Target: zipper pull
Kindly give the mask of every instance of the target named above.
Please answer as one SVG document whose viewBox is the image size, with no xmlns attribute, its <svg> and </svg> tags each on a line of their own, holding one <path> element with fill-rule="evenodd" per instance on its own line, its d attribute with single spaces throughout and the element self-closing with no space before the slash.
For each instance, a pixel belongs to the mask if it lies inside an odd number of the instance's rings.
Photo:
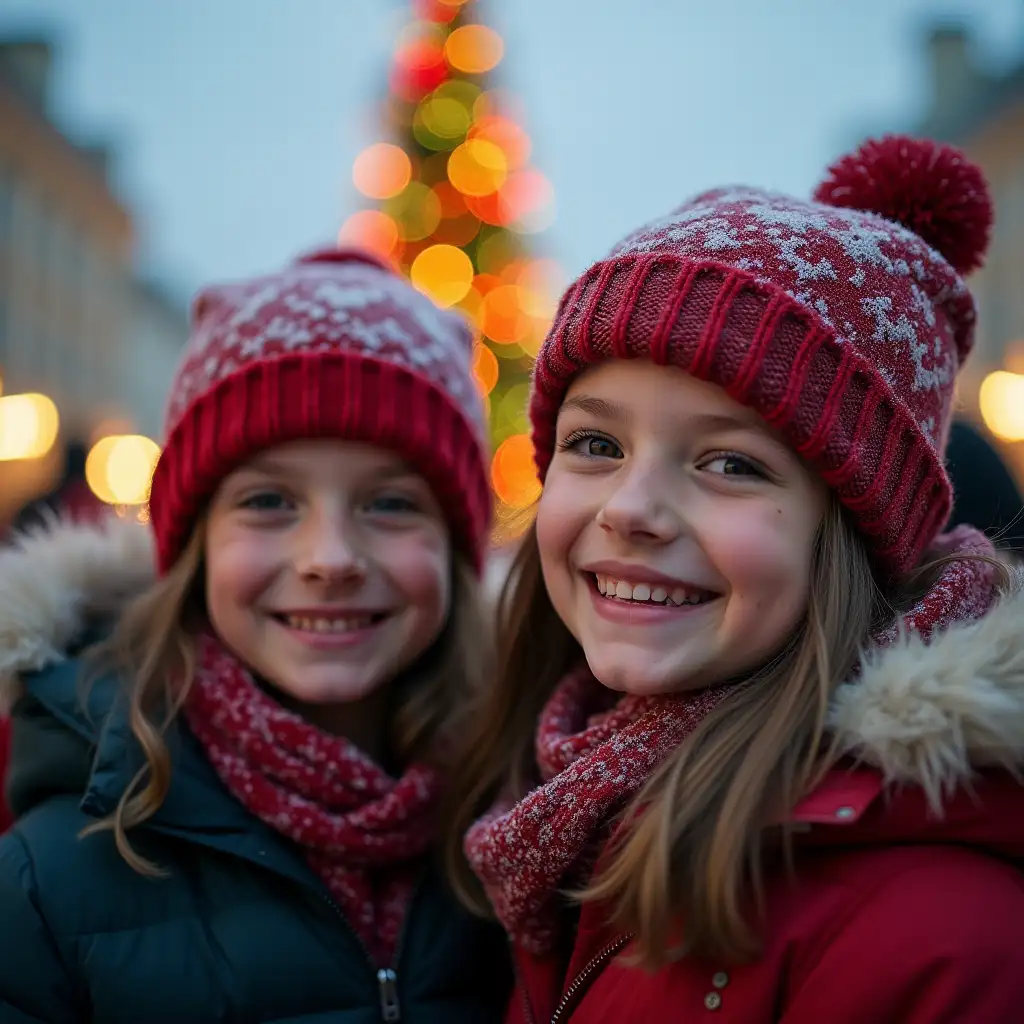
<svg viewBox="0 0 1024 1024">
<path fill-rule="evenodd" d="M 386 1022 L 396 1022 L 401 1020 L 397 989 L 397 973 L 391 968 L 378 970 L 377 975 L 379 990 L 382 1020 Z"/>
</svg>

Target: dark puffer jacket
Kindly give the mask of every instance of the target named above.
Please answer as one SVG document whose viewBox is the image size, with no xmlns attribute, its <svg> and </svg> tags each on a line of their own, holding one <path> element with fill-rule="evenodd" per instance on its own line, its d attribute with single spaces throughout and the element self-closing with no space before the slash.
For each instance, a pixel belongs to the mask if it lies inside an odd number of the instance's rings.
<svg viewBox="0 0 1024 1024">
<path fill-rule="evenodd" d="M 506 941 L 498 928 L 475 920 L 459 909 L 436 868 L 427 864 L 407 919 L 392 975 L 381 976 L 299 849 L 248 813 L 223 787 L 193 737 L 182 728 L 170 735 L 174 768 L 170 793 L 156 816 L 132 835 L 137 849 L 167 870 L 165 878 L 144 878 L 122 861 L 109 832 L 80 839 L 81 829 L 111 811 L 141 762 L 141 752 L 130 732 L 118 681 L 102 677 L 83 690 L 80 663 L 66 659 L 16 679 L 12 670 L 51 661 L 72 633 L 80 631 L 84 613 L 110 603 L 110 592 L 79 607 L 73 567 L 60 592 L 46 582 L 21 572 L 33 564 L 31 549 L 20 556 L 0 555 L 0 680 L 8 698 L 18 686 L 7 794 L 18 821 L 0 842 L 0 1024 L 43 1021 L 146 1022 L 329 1022 L 364 1024 L 380 1021 L 468 1024 L 501 1020 L 511 985 Z M 78 527 L 47 542 L 64 546 L 71 562 L 88 546 L 107 542 L 95 529 Z M 34 637 L 11 625 L 38 627 L 46 601 L 38 601 L 32 587 L 49 590 L 49 609 L 62 611 Z"/>
</svg>

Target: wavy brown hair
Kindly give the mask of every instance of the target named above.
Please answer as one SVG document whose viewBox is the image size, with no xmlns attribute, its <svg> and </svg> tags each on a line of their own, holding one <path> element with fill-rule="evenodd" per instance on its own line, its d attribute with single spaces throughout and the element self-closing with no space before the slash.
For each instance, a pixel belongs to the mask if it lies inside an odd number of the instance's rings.
<svg viewBox="0 0 1024 1024">
<path fill-rule="evenodd" d="M 152 818 L 166 798 L 171 782 L 172 762 L 166 736 L 178 717 L 191 689 L 195 668 L 195 635 L 205 622 L 203 590 L 205 527 L 201 521 L 172 569 L 126 607 L 108 640 L 90 650 L 87 660 L 90 677 L 101 671 L 113 671 L 131 682 L 127 695 L 130 727 L 146 758 L 110 815 L 89 826 L 84 834 L 112 830 L 119 853 L 134 870 L 149 877 L 162 874 L 161 868 L 134 849 L 128 833 Z M 453 560 L 452 602 L 447 624 L 425 660 L 424 671 L 396 694 L 397 705 L 389 729 L 390 747 L 400 762 L 425 761 L 448 770 L 465 727 L 464 718 L 484 680 L 490 677 L 492 643 L 479 580 L 467 559 L 457 554 Z"/>
<path fill-rule="evenodd" d="M 920 596 L 946 559 L 924 565 L 899 584 L 883 587 L 876 578 L 866 547 L 833 497 L 815 536 L 807 610 L 802 621 L 773 659 L 743 681 L 662 764 L 622 813 L 630 827 L 619 830 L 600 874 L 574 899 L 607 905 L 613 927 L 636 937 L 636 960 L 651 969 L 691 952 L 742 962 L 758 953 L 757 929 L 751 923 L 763 906 L 763 878 L 769 859 L 792 864 L 788 832 L 778 824 L 838 758 L 827 733 L 826 718 L 832 691 L 851 674 L 872 634 Z M 507 578 L 499 609 L 498 684 L 488 695 L 452 789 L 459 806 L 452 812 L 457 827 L 446 836 L 446 862 L 456 891 L 468 908 L 485 915 L 491 910 L 458 842 L 475 818 L 502 795 L 519 799 L 538 783 L 533 748 L 538 715 L 558 682 L 583 653 L 555 611 L 544 587 L 535 534 L 531 527 Z"/>
</svg>

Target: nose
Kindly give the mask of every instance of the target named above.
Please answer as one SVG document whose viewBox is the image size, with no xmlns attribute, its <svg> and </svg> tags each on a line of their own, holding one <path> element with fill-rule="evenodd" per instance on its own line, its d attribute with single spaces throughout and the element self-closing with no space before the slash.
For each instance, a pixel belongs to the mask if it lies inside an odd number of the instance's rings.
<svg viewBox="0 0 1024 1024">
<path fill-rule="evenodd" d="M 367 572 L 367 558 L 363 555 L 356 525 L 339 512 L 319 509 L 315 514 L 309 516 L 299 532 L 295 557 L 295 566 L 300 576 L 311 582 L 334 583 L 364 579 Z"/>
<path fill-rule="evenodd" d="M 663 471 L 654 466 L 636 464 L 616 479 L 614 488 L 599 510 L 596 518 L 597 524 L 606 532 L 634 542 L 651 543 L 668 543 L 678 537 L 681 529 L 680 517 L 668 493 Z"/>
</svg>

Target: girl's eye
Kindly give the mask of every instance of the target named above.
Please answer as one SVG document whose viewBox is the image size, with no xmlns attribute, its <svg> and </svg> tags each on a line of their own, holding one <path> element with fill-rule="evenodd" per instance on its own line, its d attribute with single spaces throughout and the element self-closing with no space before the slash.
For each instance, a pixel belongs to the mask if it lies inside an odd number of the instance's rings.
<svg viewBox="0 0 1024 1024">
<path fill-rule="evenodd" d="M 368 504 L 369 510 L 373 512 L 392 513 L 406 513 L 419 511 L 419 505 L 411 498 L 401 495 L 381 495 L 371 500 Z"/>
<path fill-rule="evenodd" d="M 260 511 L 281 511 L 288 507 L 287 499 L 281 493 L 270 491 L 256 493 L 247 497 L 239 504 L 242 508 Z"/>
<path fill-rule="evenodd" d="M 714 458 L 705 463 L 702 468 L 725 476 L 764 477 L 763 471 L 750 460 L 736 454 L 726 454 Z"/>
<path fill-rule="evenodd" d="M 624 457 L 622 450 L 617 443 L 607 436 L 586 430 L 580 430 L 572 433 L 559 443 L 559 449 L 563 451 L 572 451 L 586 457 L 608 459 L 620 459 Z"/>
</svg>

